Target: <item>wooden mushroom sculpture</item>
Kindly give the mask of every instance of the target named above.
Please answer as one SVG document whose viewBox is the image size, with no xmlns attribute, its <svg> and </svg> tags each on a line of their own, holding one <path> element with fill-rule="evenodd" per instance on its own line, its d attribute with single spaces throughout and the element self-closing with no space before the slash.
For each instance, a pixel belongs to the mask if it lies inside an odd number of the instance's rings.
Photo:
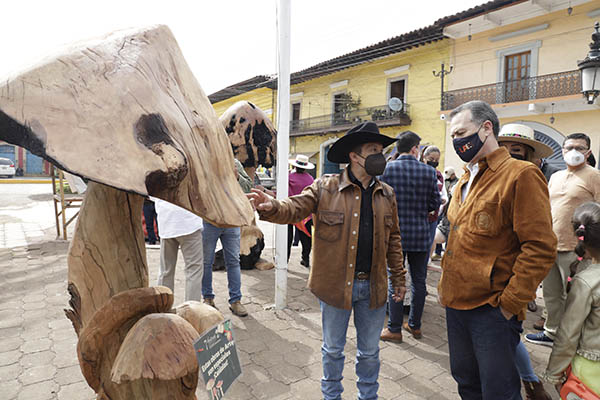
<svg viewBox="0 0 600 400">
<path fill-rule="evenodd" d="M 99 399 L 195 399 L 198 371 L 191 343 L 206 326 L 196 322 L 205 318 L 214 321 L 213 311 L 197 306 L 187 307 L 184 315 L 172 314 L 173 295 L 169 289 L 161 287 L 149 288 L 144 239 L 139 217 L 144 195 L 152 195 L 180 206 L 219 226 L 240 226 L 252 223 L 253 213 L 234 176 L 231 144 L 209 101 L 187 65 L 173 35 L 165 25 L 150 28 L 121 31 L 67 48 L 28 70 L 0 83 L 0 139 L 26 148 L 65 170 L 90 180 L 69 251 L 69 284 L 71 310 L 65 310 L 79 336 L 78 353 L 82 372 Z"/>
<path fill-rule="evenodd" d="M 269 117 L 259 108 L 249 101 L 239 101 L 228 108 L 219 118 L 225 129 L 232 147 L 234 155 L 242 164 L 252 180 L 254 181 L 255 171 L 258 166 L 269 168 L 275 164 L 276 154 L 276 137 L 277 133 Z"/>
<path fill-rule="evenodd" d="M 248 101 L 239 101 L 230 106 L 219 118 L 225 129 L 230 141 L 234 155 L 243 165 L 250 178 L 254 181 L 255 171 L 258 166 L 269 168 L 275 164 L 276 156 L 276 137 L 277 133 L 269 117 L 259 107 Z M 240 265 L 242 269 L 251 269 L 255 267 L 262 269 L 270 269 L 274 266 L 272 262 L 260 258 L 264 245 L 264 235 L 253 220 L 252 225 L 241 227 Z M 216 260 L 223 260 L 222 256 L 217 255 Z M 223 261 L 222 268 L 226 267 Z"/>
</svg>

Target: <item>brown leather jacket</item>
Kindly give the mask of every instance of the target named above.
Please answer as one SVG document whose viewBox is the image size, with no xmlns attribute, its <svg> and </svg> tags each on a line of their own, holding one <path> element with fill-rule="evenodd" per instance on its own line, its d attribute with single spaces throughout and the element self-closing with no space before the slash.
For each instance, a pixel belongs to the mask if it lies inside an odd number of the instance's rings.
<svg viewBox="0 0 600 400">
<path fill-rule="evenodd" d="M 338 175 L 326 175 L 316 180 L 299 195 L 290 197 L 281 201 L 272 200 L 274 208 L 267 212 L 260 212 L 260 219 L 281 224 L 288 224 L 298 222 L 312 213 L 314 222 L 315 232 L 312 251 L 312 265 L 309 275 L 308 286 L 319 299 L 332 306 L 344 309 L 351 309 L 352 291 L 356 258 L 360 215 L 361 189 L 350 181 L 347 170 Z M 373 195 L 373 252 L 370 276 L 370 287 L 371 291 L 370 308 L 380 308 L 387 302 L 387 285 L 388 279 L 386 267 L 389 266 L 393 288 L 404 287 L 405 283 L 401 242 L 395 196 L 391 187 L 376 179 Z"/>
<path fill-rule="evenodd" d="M 555 259 L 557 240 L 553 232 L 548 191 L 545 178 L 537 166 L 529 162 L 512 159 L 505 148 L 500 148 L 479 162 L 479 171 L 464 202 L 461 201 L 462 188 L 469 182 L 470 173 L 467 169 L 456 186 L 447 214 L 450 224 L 450 231 L 446 250 L 442 263 L 443 272 L 438 287 L 440 302 L 445 306 L 465 311 L 488 303 L 494 307 L 499 306 L 524 320 L 526 303 L 534 299 L 537 287 L 549 271 Z"/>
</svg>

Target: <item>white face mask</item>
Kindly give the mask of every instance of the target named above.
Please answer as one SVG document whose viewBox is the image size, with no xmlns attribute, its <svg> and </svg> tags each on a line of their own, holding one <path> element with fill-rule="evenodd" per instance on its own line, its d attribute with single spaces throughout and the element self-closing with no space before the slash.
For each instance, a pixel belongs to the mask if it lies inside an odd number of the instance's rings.
<svg viewBox="0 0 600 400">
<path fill-rule="evenodd" d="M 567 165 L 568 165 L 573 167 L 578 166 L 585 162 L 585 156 L 577 150 L 573 149 L 573 150 L 568 151 L 563 157 Z"/>
</svg>

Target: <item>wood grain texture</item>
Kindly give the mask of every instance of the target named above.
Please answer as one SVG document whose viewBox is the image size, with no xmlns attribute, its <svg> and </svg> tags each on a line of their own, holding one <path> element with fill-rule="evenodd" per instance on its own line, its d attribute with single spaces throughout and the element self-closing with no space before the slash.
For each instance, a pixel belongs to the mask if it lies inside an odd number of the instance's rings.
<svg viewBox="0 0 600 400">
<path fill-rule="evenodd" d="M 239 101 L 232 105 L 223 113 L 219 119 L 224 127 L 232 147 L 234 155 L 242 164 L 249 173 L 250 177 L 254 178 L 254 171 L 256 167 L 261 166 L 269 168 L 274 165 L 277 153 L 276 148 L 276 138 L 277 132 L 268 116 L 259 108 L 252 103 L 247 101 Z"/>
<path fill-rule="evenodd" d="M 62 50 L 30 69 L 0 83 L 0 139 L 26 148 L 71 173 L 124 190 L 167 200 L 201 216 L 217 226 L 241 226 L 249 223 L 253 215 L 250 205 L 244 196 L 230 167 L 233 163 L 231 144 L 208 99 L 189 68 L 171 31 L 165 26 L 155 26 L 150 28 L 119 31 L 101 38 L 76 44 Z"/>
<path fill-rule="evenodd" d="M 143 200 L 139 195 L 125 192 L 102 184 L 91 182 L 87 190 L 68 255 L 69 271 L 68 275 L 72 309 L 66 311 L 79 336 L 78 355 L 82 372 L 88 383 L 97 393 L 97 399 L 123 400 L 128 399 L 194 399 L 198 376 L 197 366 L 192 365 L 195 358 L 193 347 L 188 344 L 200 335 L 194 326 L 184 319 L 172 313 L 173 295 L 170 289 L 163 287 L 148 287 L 148 276 L 143 235 L 140 218 Z M 119 353 L 124 355 L 113 377 L 113 372 Z M 150 314 L 152 322 L 135 325 Z M 142 368 L 150 368 L 159 374 L 153 375 Z M 163 347 L 164 353 L 148 348 Z M 130 332 L 134 325 L 138 331 Z M 170 337 L 174 341 L 164 344 Z M 124 341 L 130 336 L 136 339 Z M 149 357 L 145 361 L 138 357 Z M 195 315 L 199 320 L 203 315 Z M 206 321 L 212 324 L 212 318 Z"/>
<path fill-rule="evenodd" d="M 112 381 L 116 383 L 146 379 L 167 381 L 181 378 L 191 374 L 198 374 L 198 365 L 193 346 L 193 342 L 199 337 L 198 332 L 180 316 L 173 314 L 149 314 L 139 320 L 128 332 L 116 357 L 111 374 Z"/>
<path fill-rule="evenodd" d="M 175 308 L 175 313 L 187 321 L 200 335 L 215 325 L 224 321 L 223 315 L 216 309 L 206 304 L 195 301 L 188 301 Z"/>
</svg>

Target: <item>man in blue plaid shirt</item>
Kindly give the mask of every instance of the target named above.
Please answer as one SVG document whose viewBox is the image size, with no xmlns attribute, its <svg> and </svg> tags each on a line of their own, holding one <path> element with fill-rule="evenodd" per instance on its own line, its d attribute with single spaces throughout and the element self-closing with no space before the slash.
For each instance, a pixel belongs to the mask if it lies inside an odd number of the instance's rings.
<svg viewBox="0 0 600 400">
<path fill-rule="evenodd" d="M 431 247 L 429 213 L 438 209 L 441 201 L 435 169 L 430 166 L 418 161 L 420 137 L 415 133 L 408 130 L 399 135 L 397 146 L 399 157 L 394 161 L 388 163 L 381 180 L 389 185 L 394 189 L 397 201 L 400 230 L 405 262 L 407 258 L 410 266 L 411 286 L 411 304 L 409 317 L 407 322 L 403 323 L 403 303 L 393 301 L 391 297 L 392 291 L 388 297 L 389 315 L 388 326 L 381 334 L 381 340 L 397 342 L 402 342 L 402 328 L 411 333 L 416 340 L 421 338 L 421 321 L 426 295 L 426 282 L 428 255 Z"/>
</svg>

